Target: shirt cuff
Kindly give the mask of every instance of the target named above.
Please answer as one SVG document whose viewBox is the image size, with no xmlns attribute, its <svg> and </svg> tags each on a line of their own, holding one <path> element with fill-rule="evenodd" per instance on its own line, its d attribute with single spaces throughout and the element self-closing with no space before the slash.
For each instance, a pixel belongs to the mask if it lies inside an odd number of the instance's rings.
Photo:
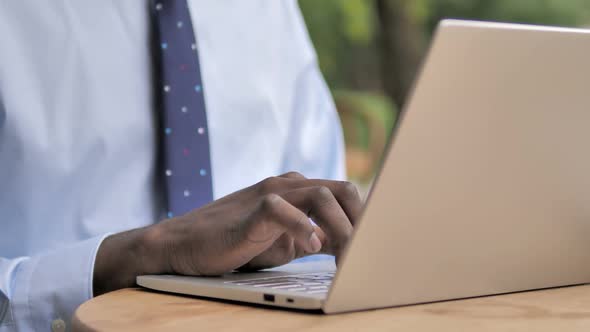
<svg viewBox="0 0 590 332">
<path fill-rule="evenodd" d="M 93 273 L 96 254 L 101 243 L 110 234 L 106 234 L 35 256 L 20 263 L 16 272 L 12 305 L 13 318 L 19 330 L 23 331 L 50 331 L 53 320 L 64 320 L 68 326 L 74 312 L 79 305 L 93 297 Z"/>
</svg>

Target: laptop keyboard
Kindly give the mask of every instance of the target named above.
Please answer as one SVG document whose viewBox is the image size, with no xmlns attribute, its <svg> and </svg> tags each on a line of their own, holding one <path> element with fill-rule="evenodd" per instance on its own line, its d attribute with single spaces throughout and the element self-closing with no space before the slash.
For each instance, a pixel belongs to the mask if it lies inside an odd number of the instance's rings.
<svg viewBox="0 0 590 332">
<path fill-rule="evenodd" d="M 323 294 L 327 293 L 329 289 L 335 272 L 324 272 L 322 273 L 296 274 L 292 275 L 272 277 L 260 278 L 246 280 L 232 281 L 224 282 L 228 284 L 243 286 L 249 286 L 257 288 L 266 289 L 284 290 L 294 292 L 302 292 L 308 294 Z"/>
</svg>

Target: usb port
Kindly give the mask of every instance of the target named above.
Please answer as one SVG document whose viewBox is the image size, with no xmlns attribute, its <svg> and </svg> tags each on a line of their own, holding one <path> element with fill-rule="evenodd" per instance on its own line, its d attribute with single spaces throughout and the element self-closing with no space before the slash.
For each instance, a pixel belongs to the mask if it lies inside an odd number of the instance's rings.
<svg viewBox="0 0 590 332">
<path fill-rule="evenodd" d="M 271 302 L 275 302 L 275 296 L 271 294 L 263 294 L 263 297 L 264 301 Z"/>
</svg>

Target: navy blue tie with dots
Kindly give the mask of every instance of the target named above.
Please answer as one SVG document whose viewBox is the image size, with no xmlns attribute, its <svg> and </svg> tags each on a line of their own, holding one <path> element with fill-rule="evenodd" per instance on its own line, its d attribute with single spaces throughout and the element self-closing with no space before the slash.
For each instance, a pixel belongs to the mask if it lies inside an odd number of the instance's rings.
<svg viewBox="0 0 590 332">
<path fill-rule="evenodd" d="M 196 43 L 187 0 L 155 0 L 153 6 L 160 52 L 160 76 L 162 80 L 159 88 L 162 94 L 164 136 L 164 160 L 168 202 L 168 217 L 180 215 L 210 202 L 213 198 L 209 141 L 203 88 L 198 57 L 198 48 Z"/>
</svg>

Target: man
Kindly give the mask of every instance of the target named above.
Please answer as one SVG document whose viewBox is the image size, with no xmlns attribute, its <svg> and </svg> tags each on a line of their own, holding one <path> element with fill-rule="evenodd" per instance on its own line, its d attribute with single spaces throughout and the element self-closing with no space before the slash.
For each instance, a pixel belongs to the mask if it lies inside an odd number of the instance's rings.
<svg viewBox="0 0 590 332">
<path fill-rule="evenodd" d="M 316 59 L 295 1 L 253 1 L 164 0 L 148 3 L 141 1 L 43 1 L 24 0 L 0 2 L 0 236 L 0 331 L 63 331 L 77 306 L 91 297 L 132 285 L 139 274 L 173 273 L 191 275 L 216 275 L 236 269 L 257 269 L 284 264 L 293 259 L 315 253 L 341 254 L 361 206 L 357 190 L 349 183 L 308 178 L 340 179 L 344 177 L 342 134 L 333 102 L 319 71 Z M 318 226 L 308 222 L 310 216 Z"/>
</svg>

